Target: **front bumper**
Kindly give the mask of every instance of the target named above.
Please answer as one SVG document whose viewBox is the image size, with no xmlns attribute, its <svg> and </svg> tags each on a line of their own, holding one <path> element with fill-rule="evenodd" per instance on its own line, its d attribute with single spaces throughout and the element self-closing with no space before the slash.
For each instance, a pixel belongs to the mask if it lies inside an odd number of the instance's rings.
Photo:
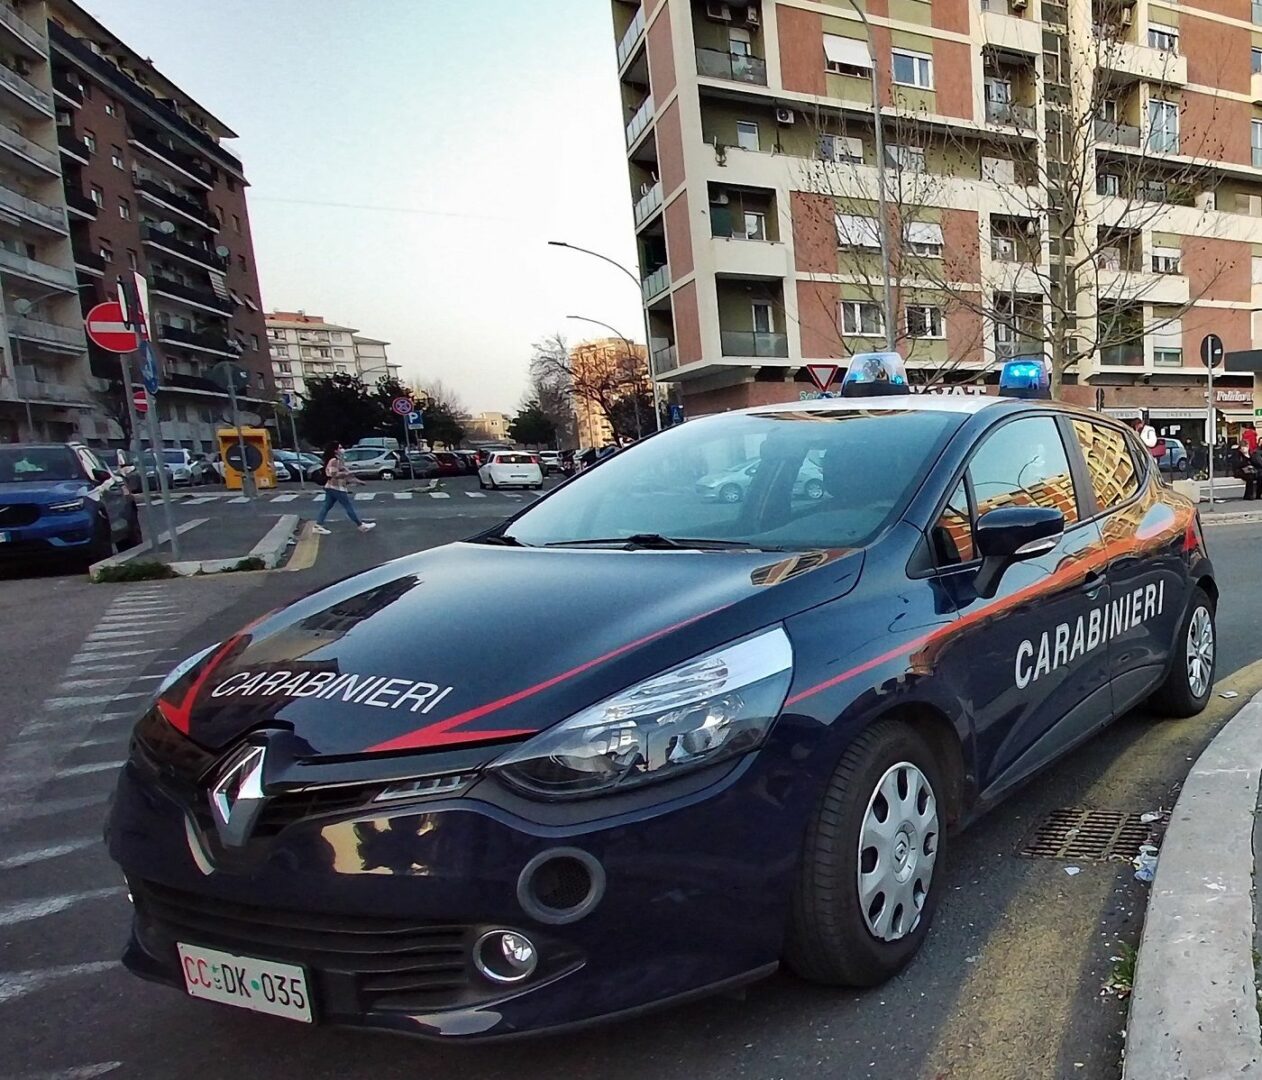
<svg viewBox="0 0 1262 1080">
<path fill-rule="evenodd" d="M 778 963 L 801 830 L 801 813 L 770 801 L 766 760 L 755 754 L 700 791 L 638 812 L 568 826 L 536 823 L 506 808 L 468 797 L 298 821 L 259 841 L 240 857 L 220 859 L 203 813 L 189 810 L 130 763 L 122 772 L 108 827 L 109 851 L 128 877 L 135 900 L 133 932 L 123 960 L 136 974 L 182 988 L 176 941 L 302 965 L 307 971 L 318 1022 L 376 1028 L 432 1037 L 482 1038 L 548 1030 L 620 1014 L 768 973 Z M 490 981 L 472 962 L 473 943 L 494 928 L 525 933 L 538 948 L 539 966 L 529 979 L 510 987 Z M 584 885 L 530 874 L 529 867 L 568 849 L 597 868 L 601 886 L 594 902 L 576 917 L 562 922 L 535 901 L 544 891 L 568 912 Z"/>
<path fill-rule="evenodd" d="M 0 559 L 12 560 L 72 556 L 89 548 L 93 538 L 94 517 L 86 512 L 56 514 L 43 513 L 33 524 L 7 529 L 0 527 Z"/>
</svg>

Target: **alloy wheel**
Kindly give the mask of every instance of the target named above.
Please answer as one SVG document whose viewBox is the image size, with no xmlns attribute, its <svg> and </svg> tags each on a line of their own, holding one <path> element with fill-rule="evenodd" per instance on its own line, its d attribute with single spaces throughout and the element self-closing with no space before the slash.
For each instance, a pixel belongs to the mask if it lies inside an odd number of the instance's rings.
<svg viewBox="0 0 1262 1080">
<path fill-rule="evenodd" d="M 1186 646 L 1186 660 L 1189 689 L 1194 697 L 1201 698 L 1208 692 L 1214 669 L 1214 632 L 1212 620 L 1208 611 L 1204 606 L 1197 606 L 1189 623 Z"/>
</svg>

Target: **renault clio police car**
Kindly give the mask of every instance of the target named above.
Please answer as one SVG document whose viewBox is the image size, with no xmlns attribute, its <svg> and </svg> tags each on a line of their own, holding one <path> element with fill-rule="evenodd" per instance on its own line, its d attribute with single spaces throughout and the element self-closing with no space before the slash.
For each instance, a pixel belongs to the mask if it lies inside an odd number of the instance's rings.
<svg viewBox="0 0 1262 1080">
<path fill-rule="evenodd" d="M 1214 675 L 1216 587 L 1195 507 L 1168 487 L 1133 434 L 1107 417 L 1040 400 L 909 396 L 897 364 L 852 366 L 843 398 L 772 406 L 692 420 L 608 458 L 483 535 L 384 565 L 307 597 L 180 664 L 138 724 L 112 806 L 107 839 L 135 903 L 126 965 L 198 998 L 294 1018 L 462 1040 L 555 1029 L 741 984 L 784 964 L 819 984 L 869 986 L 893 976 L 921 946 L 936 907 L 949 835 L 1061 755 L 1140 702 L 1167 716 L 1191 716 L 1206 705 Z M 759 464 L 739 502 L 701 498 L 696 479 L 752 460 Z M 807 497 L 799 481 L 808 465 L 823 482 L 822 497 Z"/>
</svg>

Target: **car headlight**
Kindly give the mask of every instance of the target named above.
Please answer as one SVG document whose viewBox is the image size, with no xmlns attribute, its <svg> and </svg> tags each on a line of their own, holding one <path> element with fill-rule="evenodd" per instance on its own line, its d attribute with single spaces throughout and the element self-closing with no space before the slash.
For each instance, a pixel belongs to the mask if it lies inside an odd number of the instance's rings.
<svg viewBox="0 0 1262 1080">
<path fill-rule="evenodd" d="M 792 676 L 792 649 L 786 633 L 780 626 L 712 651 L 626 689 L 521 744 L 496 760 L 490 768 L 507 782 L 531 795 L 559 798 L 604 794 L 675 776 L 751 750 L 763 741 L 783 706 Z"/>
<path fill-rule="evenodd" d="M 79 511 L 85 506 L 85 499 L 79 498 L 58 503 L 50 504 L 47 508 L 50 512 L 61 513 L 67 513 Z"/>
</svg>

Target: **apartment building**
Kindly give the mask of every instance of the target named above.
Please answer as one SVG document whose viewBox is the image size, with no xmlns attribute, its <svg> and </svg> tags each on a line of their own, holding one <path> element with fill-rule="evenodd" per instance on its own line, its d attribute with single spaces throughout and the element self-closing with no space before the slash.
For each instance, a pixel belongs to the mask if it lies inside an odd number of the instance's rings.
<svg viewBox="0 0 1262 1080">
<path fill-rule="evenodd" d="M 512 419 L 508 414 L 492 411 L 486 411 L 476 414 L 472 414 L 462 419 L 466 430 L 466 438 L 487 442 L 506 442 L 511 440 L 507 430 Z"/>
<path fill-rule="evenodd" d="M 617 69 L 623 101 L 631 198 L 655 380 L 681 397 L 690 415 L 813 396 L 803 367 L 885 347 L 887 328 L 921 386 L 994 392 L 1002 360 L 1017 355 L 1060 357 L 1065 398 L 1127 417 L 1145 410 L 1164 433 L 1203 438 L 1207 388 L 1198 344 L 1212 330 L 1232 353 L 1262 344 L 1262 4 L 1239 0 L 865 0 L 862 15 L 844 0 L 612 0 Z M 1215 380 L 1215 403 L 1231 422 L 1253 420 L 1252 377 L 1223 375 Z M 874 62 L 885 147 L 884 169 L 878 169 L 872 88 Z M 893 327 L 886 328 L 884 283 L 889 276 Z M 884 246 L 879 206 L 882 174 L 887 208 Z"/>
<path fill-rule="evenodd" d="M 58 150 L 56 117 L 59 106 L 44 3 L 13 4 L 0 2 L 0 309 L 3 330 L 0 336 L 0 441 L 73 438 L 88 429 L 95 400 L 80 312 Z"/>
<path fill-rule="evenodd" d="M 246 181 L 241 160 L 222 145 L 234 132 L 83 9 L 68 0 L 47 0 L 45 9 L 55 103 L 55 127 L 69 223 L 69 242 L 83 310 L 116 294 L 118 276 L 136 269 L 147 278 L 153 337 L 162 368 L 158 405 L 162 437 L 168 445 L 211 451 L 216 429 L 229 419 L 226 392 L 208 376 L 216 363 L 232 359 L 251 371 L 251 389 L 242 396 L 249 420 L 270 419 L 273 385 L 246 201 Z M 113 391 L 102 398 L 118 407 L 119 358 L 89 345 L 91 373 Z M 82 434 L 97 441 L 119 444 L 124 432 L 108 407 L 82 423 Z"/>
<path fill-rule="evenodd" d="M 620 338 L 603 338 L 579 343 L 570 350 L 570 358 L 576 381 L 595 387 L 603 382 L 616 383 L 630 370 L 638 375 L 647 369 L 647 353 L 643 347 L 633 343 L 630 362 L 628 362 L 627 342 Z M 592 397 L 576 393 L 571 396 L 575 418 L 575 431 L 578 447 L 603 447 L 614 441 L 614 433 L 606 414 Z M 646 430 L 655 426 L 651 415 L 644 418 Z"/>
<path fill-rule="evenodd" d="M 366 383 L 372 384 L 382 377 L 399 378 L 401 365 L 390 362 L 388 355 L 388 341 L 356 335 L 353 339 L 357 372 Z"/>
<path fill-rule="evenodd" d="M 274 379 L 278 391 L 305 394 L 308 380 L 340 374 L 358 375 L 370 388 L 383 376 L 399 378 L 400 365 L 389 361 L 387 341 L 361 336 L 355 328 L 328 322 L 323 316 L 308 314 L 304 311 L 276 311 L 265 316 Z"/>
</svg>

